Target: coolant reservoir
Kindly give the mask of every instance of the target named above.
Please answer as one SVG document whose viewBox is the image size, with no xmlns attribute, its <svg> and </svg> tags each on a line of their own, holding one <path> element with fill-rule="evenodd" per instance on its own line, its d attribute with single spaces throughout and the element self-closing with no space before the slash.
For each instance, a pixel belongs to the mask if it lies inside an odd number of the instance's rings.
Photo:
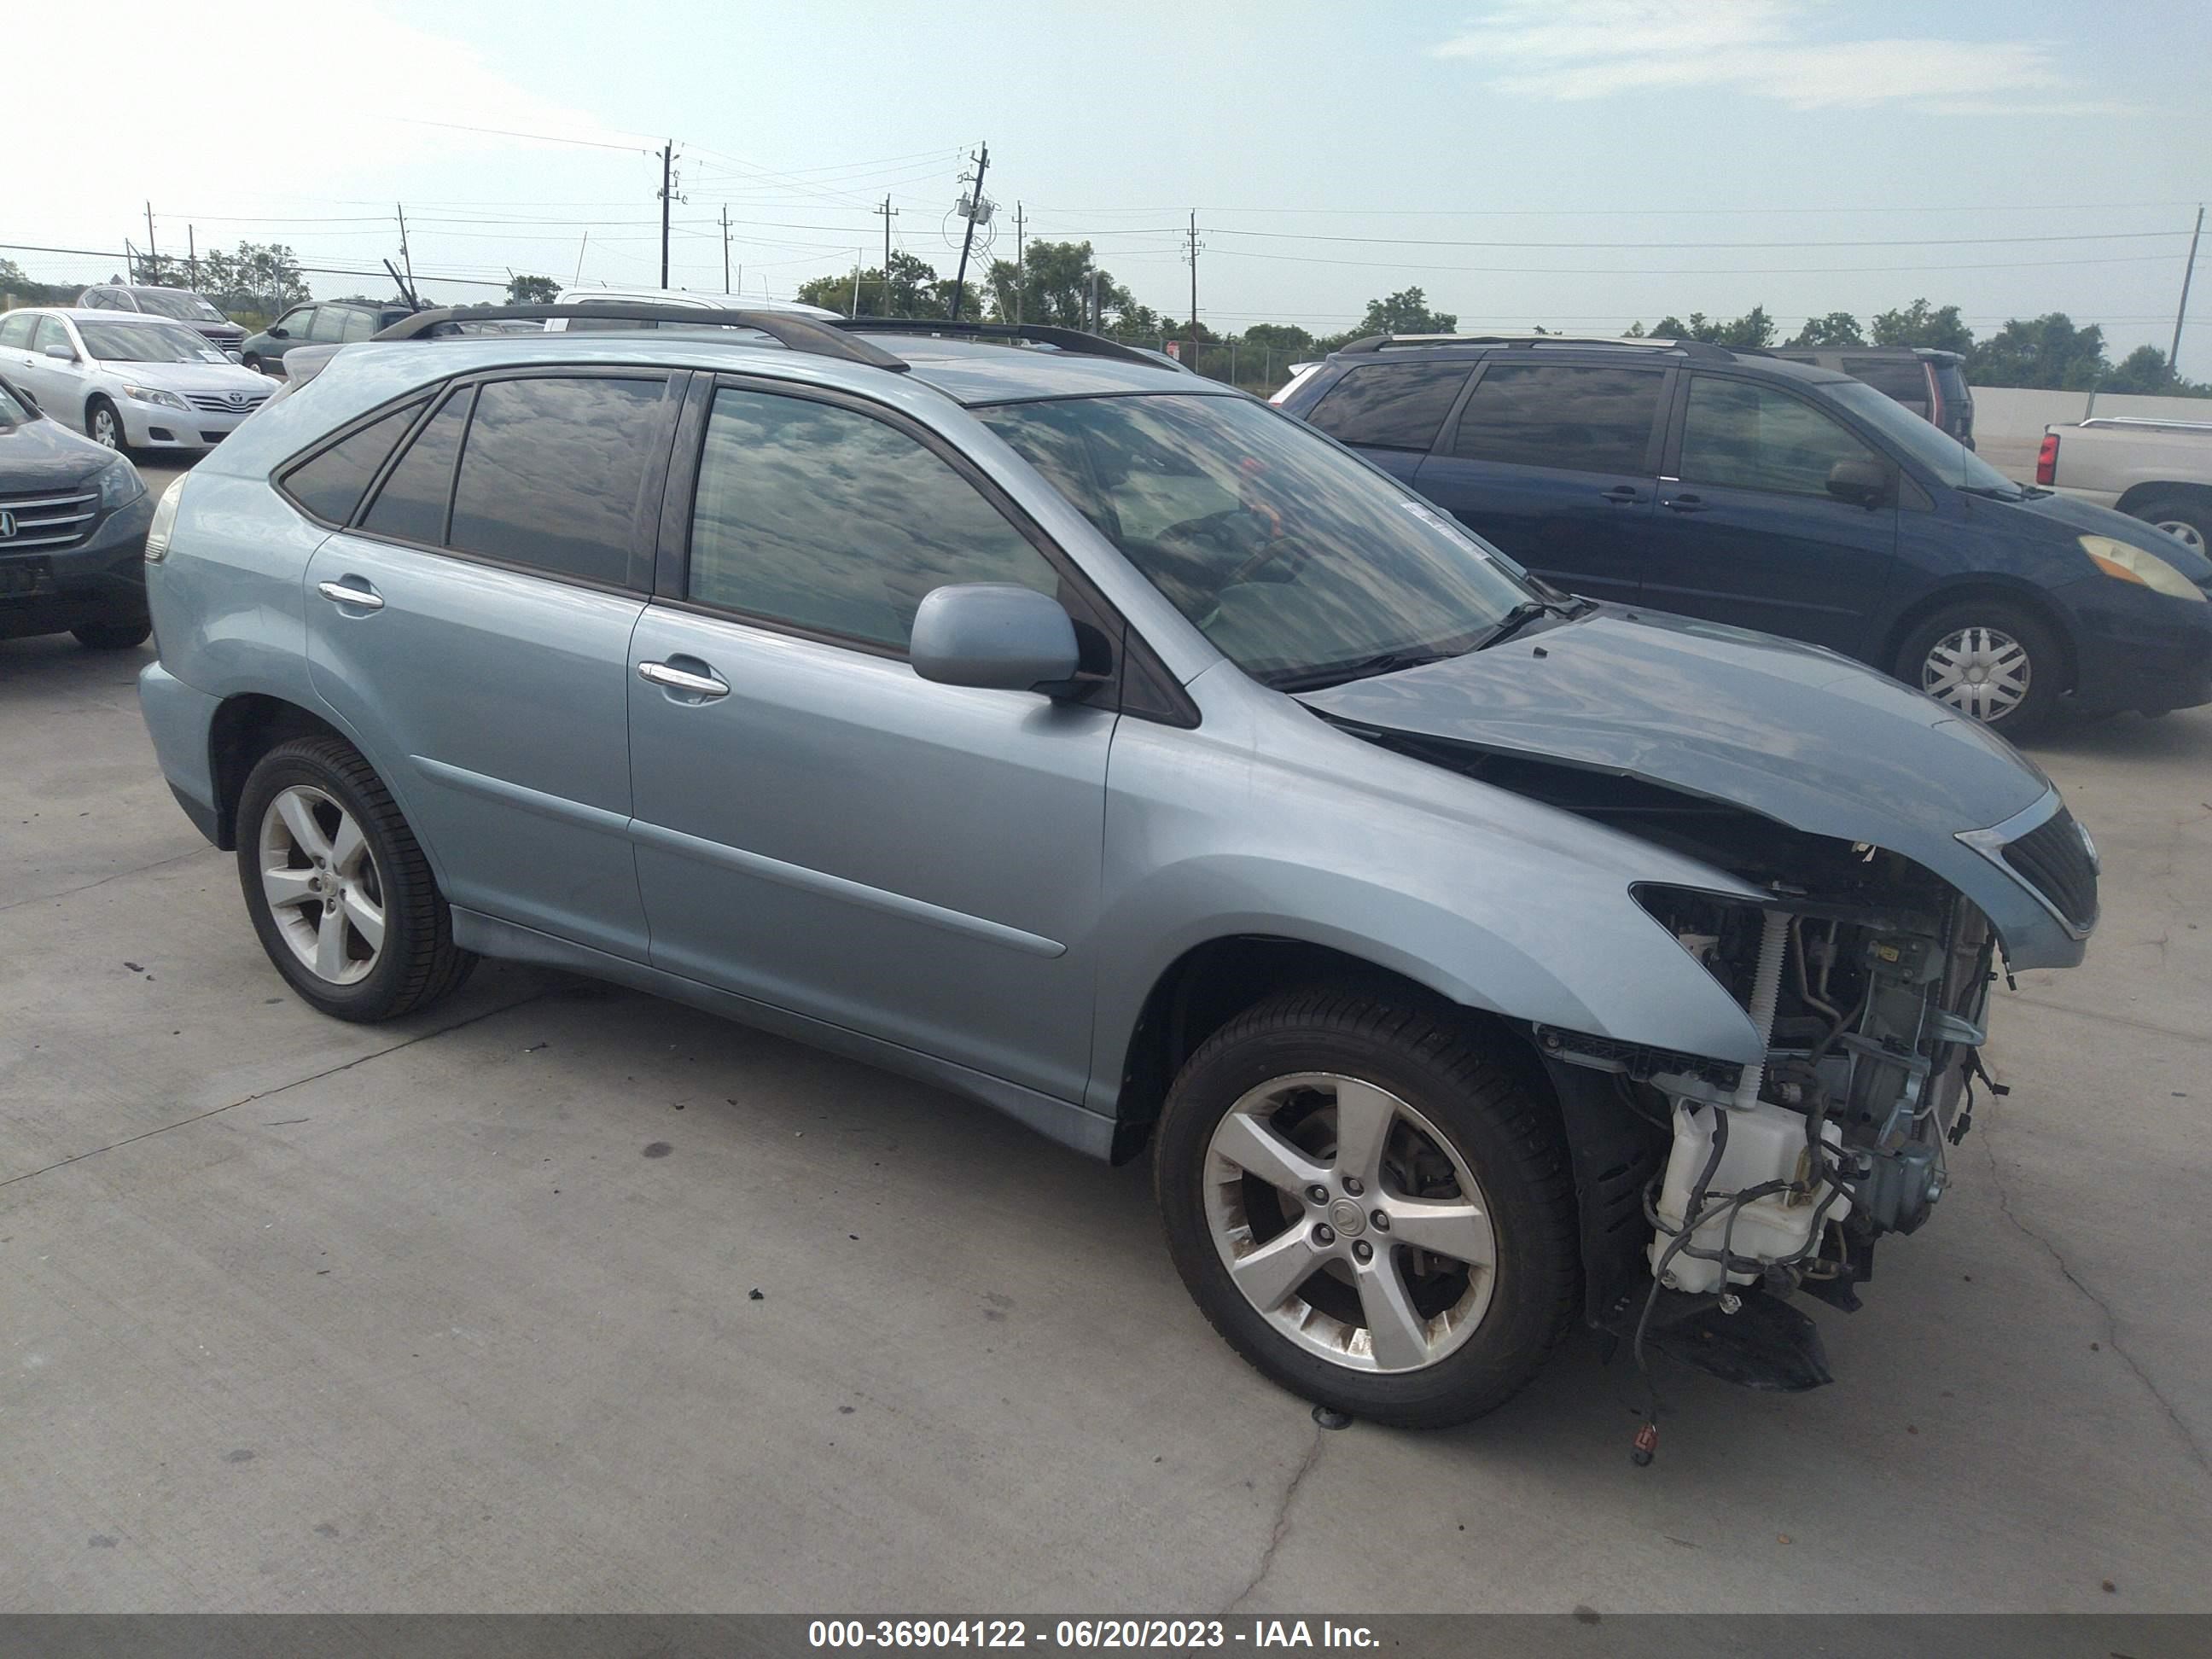
<svg viewBox="0 0 2212 1659">
<path fill-rule="evenodd" d="M 1807 1143 L 1807 1121 L 1803 1115 L 1760 1102 L 1744 1109 L 1676 1101 L 1674 1109 L 1674 1139 L 1658 1198 L 1657 1211 L 1668 1228 L 1678 1231 L 1684 1224 L 1692 1191 L 1711 1156 L 1717 1116 L 1725 1109 L 1729 1119 L 1725 1153 L 1707 1188 L 1704 1212 L 1711 1218 L 1698 1227 L 1689 1248 L 1719 1250 L 1725 1237 L 1731 1255 L 1769 1261 L 1798 1255 L 1811 1241 L 1814 1218 L 1829 1186 L 1815 1180 Z M 1709 1293 L 1722 1287 L 1722 1264 L 1692 1256 L 1685 1251 L 1677 1253 L 1664 1270 L 1667 1287 L 1696 1294 Z M 1713 1201 L 1772 1181 L 1802 1181 L 1811 1188 L 1808 1193 L 1772 1193 L 1733 1209 Z M 1654 1272 L 1676 1235 L 1673 1231 L 1656 1233 L 1648 1253 Z M 1826 1218 L 1840 1220 L 1850 1210 L 1849 1198 L 1838 1193 L 1826 1208 Z M 1823 1125 L 1823 1137 L 1832 1147 L 1840 1146 L 1840 1130 L 1832 1122 Z M 1729 1276 L 1736 1283 L 1754 1283 L 1754 1275 L 1738 1272 Z"/>
</svg>

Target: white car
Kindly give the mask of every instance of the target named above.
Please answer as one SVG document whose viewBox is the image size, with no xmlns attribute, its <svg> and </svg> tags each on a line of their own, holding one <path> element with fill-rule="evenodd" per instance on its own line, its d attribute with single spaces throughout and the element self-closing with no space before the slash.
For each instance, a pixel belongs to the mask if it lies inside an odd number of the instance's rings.
<svg viewBox="0 0 2212 1659">
<path fill-rule="evenodd" d="M 202 452 L 216 445 L 269 398 L 275 387 L 268 379 L 231 362 L 222 350 L 187 326 L 149 317 L 99 310 L 28 307 L 0 314 L 0 373 L 36 400 L 44 412 L 112 450 Z"/>
<path fill-rule="evenodd" d="M 599 301 L 648 304 L 705 309 L 736 309 L 792 313 L 819 318 L 836 318 L 842 313 L 810 304 L 652 288 L 608 289 L 603 288 L 574 288 L 560 291 L 554 302 L 563 306 Z M 657 324 L 645 322 L 554 318 L 545 323 L 547 331 L 636 331 L 658 327 Z"/>
</svg>

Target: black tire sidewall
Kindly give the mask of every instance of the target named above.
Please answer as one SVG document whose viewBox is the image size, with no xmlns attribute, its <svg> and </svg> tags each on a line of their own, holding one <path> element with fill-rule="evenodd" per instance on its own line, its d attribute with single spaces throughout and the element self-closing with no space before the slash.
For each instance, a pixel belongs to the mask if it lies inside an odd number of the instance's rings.
<svg viewBox="0 0 2212 1659">
<path fill-rule="evenodd" d="M 1263 1008 L 1235 1022 L 1201 1048 L 1175 1082 L 1155 1139 L 1155 1182 L 1171 1255 L 1188 1287 L 1217 1330 L 1254 1366 L 1296 1394 L 1370 1420 L 1412 1427 L 1437 1427 L 1480 1415 L 1504 1403 L 1534 1374 L 1560 1336 L 1579 1281 L 1571 1184 L 1565 1179 L 1565 1152 L 1553 1136 L 1528 1133 L 1533 1106 L 1516 1084 L 1492 1067 L 1478 1090 L 1467 1088 L 1468 1049 L 1389 1035 L 1389 1018 L 1336 1016 L 1270 1030 Z M 1415 1108 L 1452 1139 L 1481 1187 L 1498 1242 L 1497 1279 L 1481 1324 L 1452 1355 L 1418 1372 L 1388 1374 L 1350 1370 L 1298 1347 L 1249 1304 L 1223 1266 L 1205 1214 L 1204 1184 L 1210 1137 L 1222 1115 L 1249 1090 L 1279 1076 L 1310 1071 L 1338 1072 L 1377 1084 Z M 1495 1109 L 1499 1094 L 1513 1097 L 1510 1112 Z M 1437 1029 L 1422 1019 L 1413 1029 L 1429 1034 Z"/>
<path fill-rule="evenodd" d="M 2000 630 L 2021 643 L 2028 653 L 2031 672 L 2028 696 L 2009 716 L 1984 724 L 1985 729 L 2010 739 L 2027 736 L 2041 729 L 2053 715 L 2064 689 L 2065 658 L 2057 630 L 2033 612 L 2014 602 L 1994 597 L 1985 600 L 1968 600 L 1948 605 L 1923 617 L 1904 638 L 1893 671 L 1896 677 L 1917 690 L 1922 690 L 1922 672 L 1930 649 L 1945 636 L 1966 628 L 1984 627 Z M 1943 706 L 1965 719 L 1974 718 L 1947 702 Z"/>
<path fill-rule="evenodd" d="M 368 799 L 345 772 L 311 742 L 280 744 L 255 766 L 240 793 L 237 818 L 237 856 L 241 889 L 254 929 L 272 964 L 301 998 L 327 1014 L 353 1021 L 376 1021 L 404 1010 L 415 940 L 416 902 L 407 887 L 410 860 L 395 843 L 386 807 Z M 283 936 L 260 881 L 258 850 L 262 823 L 270 802 L 284 789 L 297 784 L 318 788 L 333 798 L 360 827 L 376 866 L 386 917 L 386 934 L 375 969 L 352 985 L 331 985 L 299 962 Z"/>
<path fill-rule="evenodd" d="M 2212 505 L 2185 499 L 2161 499 L 2146 504 L 2134 514 L 2155 529 L 2160 521 L 2184 521 L 2193 526 L 2205 544 L 2208 550 L 2212 550 Z"/>
<path fill-rule="evenodd" d="M 152 634 L 151 620 L 143 617 L 122 617 L 78 625 L 70 632 L 87 649 L 104 651 L 131 649 L 143 644 Z"/>
</svg>

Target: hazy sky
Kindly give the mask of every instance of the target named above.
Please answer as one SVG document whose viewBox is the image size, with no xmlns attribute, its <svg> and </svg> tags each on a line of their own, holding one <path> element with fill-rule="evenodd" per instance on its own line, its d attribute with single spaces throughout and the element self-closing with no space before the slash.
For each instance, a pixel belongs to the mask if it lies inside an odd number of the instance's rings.
<svg viewBox="0 0 2212 1659">
<path fill-rule="evenodd" d="M 97 21 L 41 21 L 74 73 L 16 75 L 0 236 L 90 251 L 144 244 L 149 198 L 160 249 L 281 239 L 307 265 L 370 269 L 398 249 L 392 204 L 405 201 L 420 285 L 441 298 L 489 298 L 510 269 L 574 277 L 596 282 L 655 281 L 659 140 L 681 150 L 675 283 L 720 290 L 724 207 L 745 290 L 783 295 L 806 276 L 880 258 L 885 192 L 897 244 L 951 271 L 950 209 L 965 153 L 988 138 L 999 255 L 1012 254 L 1018 198 L 1033 236 L 1093 240 L 1103 264 L 1155 307 L 1188 311 L 1182 229 L 1198 213 L 1200 314 L 1218 329 L 1268 319 L 1341 328 L 1376 295 L 1416 283 L 1467 325 L 1611 330 L 1671 311 L 1734 314 L 1762 301 L 1790 330 L 1809 312 L 1872 313 L 1923 296 L 1960 304 L 1977 330 L 2055 308 L 2105 325 L 2116 346 L 2167 342 L 2195 203 L 2212 194 L 2212 6 L 2203 0 L 2061 3 L 2050 0 L 1474 0 L 1464 5 L 1230 1 L 910 5 L 388 1 L 325 8 L 107 0 Z M 44 280 L 98 279 L 113 259 L 0 249 Z M 2183 368 L 2212 372 L 2212 275 L 2200 274 L 2200 316 L 2184 337 Z M 562 143 L 496 137 L 428 122 L 562 137 Z M 352 292 L 363 280 L 316 274 L 318 293 Z"/>
</svg>

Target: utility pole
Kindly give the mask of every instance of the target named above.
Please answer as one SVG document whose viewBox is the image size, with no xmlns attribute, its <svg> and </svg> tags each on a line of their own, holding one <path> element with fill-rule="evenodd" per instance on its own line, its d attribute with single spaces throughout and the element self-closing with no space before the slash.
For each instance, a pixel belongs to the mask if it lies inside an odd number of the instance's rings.
<svg viewBox="0 0 2212 1659">
<path fill-rule="evenodd" d="M 977 216 L 983 211 L 983 184 L 988 161 L 988 143 L 983 143 L 978 155 L 972 157 L 975 163 L 973 193 L 969 199 L 966 223 L 951 312 L 951 320 L 957 322 L 959 319 L 963 294 L 965 272 L 969 262 Z"/>
<path fill-rule="evenodd" d="M 853 270 L 853 284 L 849 314 L 857 317 L 860 313 L 860 275 L 861 271 L 861 252 L 856 248 L 855 262 Z"/>
<path fill-rule="evenodd" d="M 415 287 L 411 264 L 411 258 L 404 219 L 404 204 L 394 203 L 398 219 L 402 261 L 407 277 L 407 287 L 411 296 Z"/>
<path fill-rule="evenodd" d="M 881 206 L 871 210 L 884 219 L 884 271 L 885 280 L 883 313 L 887 316 L 892 314 L 891 298 L 891 262 L 892 220 L 899 211 L 891 206 L 891 196 L 887 193 Z"/>
<path fill-rule="evenodd" d="M 188 275 L 191 287 L 195 292 L 200 288 L 197 264 L 196 245 L 196 228 L 188 223 Z"/>
<path fill-rule="evenodd" d="M 1015 290 L 1015 323 L 1018 327 L 1023 320 L 1024 292 L 1026 282 L 1024 222 L 1023 204 L 1018 198 L 1016 213 L 1017 242 L 1017 283 Z"/>
<path fill-rule="evenodd" d="M 582 234 L 580 242 L 580 248 L 574 278 L 572 282 L 571 287 L 580 287 L 582 265 L 588 243 L 588 228 Z"/>
<path fill-rule="evenodd" d="M 1090 279 L 1090 307 L 1091 327 L 1093 332 L 1103 332 L 1103 314 L 1100 308 L 1099 273 L 1094 265 Z"/>
<path fill-rule="evenodd" d="M 2197 211 L 2190 250 L 2186 263 L 2172 343 L 2167 356 L 2168 370 L 2178 377 L 2177 360 L 2193 268 L 2204 219 L 2204 209 L 2201 204 Z"/>
<path fill-rule="evenodd" d="M 149 235 L 149 247 L 147 259 L 147 266 L 152 276 L 157 278 L 160 273 L 155 237 L 155 228 L 153 210 L 149 200 L 146 204 L 146 214 Z"/>
<path fill-rule="evenodd" d="M 724 294 L 727 297 L 731 293 L 731 275 L 729 230 L 726 202 L 720 208 L 722 249 L 724 254 L 725 280 Z"/>
<path fill-rule="evenodd" d="M 671 211 L 675 184 L 672 165 L 675 155 L 672 139 L 663 146 L 663 181 L 659 194 L 661 207 L 660 246 L 660 287 L 665 289 L 670 286 L 670 256 Z"/>
<path fill-rule="evenodd" d="M 1187 245 L 1187 255 L 1191 270 L 1189 335 L 1192 345 L 1191 366 L 1195 372 L 1199 356 L 1199 330 L 1197 312 L 1198 257 L 1203 246 L 1198 237 L 1194 210 L 1191 212 Z"/>
</svg>

